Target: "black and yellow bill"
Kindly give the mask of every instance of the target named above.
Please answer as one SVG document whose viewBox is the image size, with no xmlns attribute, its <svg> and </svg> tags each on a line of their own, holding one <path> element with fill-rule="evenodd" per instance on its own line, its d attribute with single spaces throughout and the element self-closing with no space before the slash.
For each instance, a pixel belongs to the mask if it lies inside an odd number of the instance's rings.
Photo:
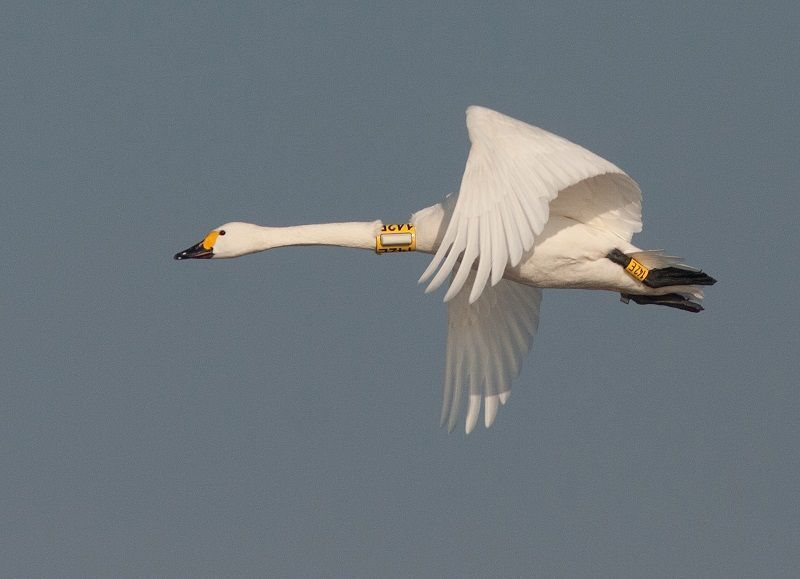
<svg viewBox="0 0 800 579">
<path fill-rule="evenodd" d="M 174 259 L 178 260 L 189 259 L 209 259 L 213 257 L 213 247 L 219 234 L 219 231 L 211 231 L 202 241 L 191 247 L 174 255 Z"/>
</svg>

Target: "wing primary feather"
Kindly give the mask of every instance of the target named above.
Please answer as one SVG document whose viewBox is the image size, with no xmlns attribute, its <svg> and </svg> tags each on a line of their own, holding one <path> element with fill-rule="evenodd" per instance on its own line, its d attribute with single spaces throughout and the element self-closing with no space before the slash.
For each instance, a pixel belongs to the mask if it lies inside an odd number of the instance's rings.
<svg viewBox="0 0 800 579">
<path fill-rule="evenodd" d="M 514 352 L 519 352 L 523 354 L 527 354 L 529 350 L 529 343 L 524 331 L 520 328 L 519 324 L 515 323 L 515 320 L 510 320 L 510 323 L 508 324 L 510 337 L 514 342 L 515 347 Z M 521 355 L 520 355 L 516 365 L 518 370 L 520 365 Z"/>
<path fill-rule="evenodd" d="M 461 396 L 463 389 L 464 373 L 463 369 L 464 351 L 464 347 L 459 347 L 457 351 L 455 377 L 453 394 L 453 398 L 450 406 L 448 424 L 448 431 L 452 432 L 456 424 L 459 412 L 461 401 Z"/>
<path fill-rule="evenodd" d="M 446 420 L 449 415 L 453 394 L 455 378 L 455 363 L 454 344 L 449 342 L 446 350 L 445 373 L 442 407 L 440 417 L 440 427 L 443 426 Z M 448 331 L 452 331 L 449 327 Z"/>
<path fill-rule="evenodd" d="M 425 293 L 430 293 L 439 288 L 452 270 L 457 259 L 466 246 L 466 235 L 465 228 L 459 228 L 454 241 L 444 262 L 439 270 L 426 288 Z"/>
<path fill-rule="evenodd" d="M 467 369 L 467 378 L 469 385 L 469 392 L 471 396 L 481 394 L 482 375 L 480 365 L 480 358 L 476 341 L 475 340 L 475 335 L 469 337 L 474 341 L 469 350 L 471 355 L 466 365 Z"/>
<path fill-rule="evenodd" d="M 522 245 L 520 239 L 520 234 L 516 225 L 516 221 L 510 212 L 509 207 L 504 203 L 499 206 L 504 228 L 506 242 L 508 246 L 509 262 L 512 267 L 518 264 L 522 255 Z"/>
<path fill-rule="evenodd" d="M 447 254 L 450 247 L 453 243 L 456 233 L 455 227 L 448 226 L 441 243 L 434 257 L 417 282 L 421 283 L 427 280 L 433 273 Z"/>
<path fill-rule="evenodd" d="M 484 403 L 484 409 L 485 427 L 488 428 L 492 425 L 496 417 L 498 409 L 498 395 L 490 395 L 485 398 Z"/>
<path fill-rule="evenodd" d="M 503 363 L 501 352 L 496 348 L 492 350 L 491 361 L 491 366 L 492 374 L 495 385 L 494 390 L 499 394 L 508 389 L 510 386 Z"/>
<path fill-rule="evenodd" d="M 532 231 L 520 202 L 520 198 L 514 191 L 509 196 L 509 203 L 511 206 L 511 214 L 514 218 L 522 245 L 522 249 L 526 251 L 532 247 L 534 240 L 533 232 Z"/>
<path fill-rule="evenodd" d="M 513 353 L 514 344 L 510 336 L 503 332 L 495 334 L 497 341 L 500 346 L 502 366 L 507 372 L 504 378 L 510 382 L 517 373 L 517 369 L 516 367 L 517 361 Z"/>
<path fill-rule="evenodd" d="M 469 303 L 473 304 L 481 295 L 491 272 L 491 247 L 492 241 L 490 227 L 490 218 L 486 215 L 482 215 L 480 219 L 480 256 L 476 276 L 469 297 Z"/>
<path fill-rule="evenodd" d="M 534 237 L 542 232 L 545 223 L 549 218 L 549 203 L 541 203 L 539 199 L 535 199 L 523 194 L 518 196 L 518 200 L 524 213 Z M 526 250 L 531 248 L 526 246 Z"/>
<path fill-rule="evenodd" d="M 443 300 L 447 302 L 455 296 L 460 291 L 472 269 L 472 265 L 479 254 L 479 241 L 480 243 L 479 221 L 477 217 L 469 220 L 467 227 L 467 246 L 457 272 L 453 278 Z"/>
<path fill-rule="evenodd" d="M 476 425 L 480 410 L 482 396 L 478 394 L 473 396 L 472 393 L 469 397 L 469 404 L 465 427 L 466 434 L 470 434 Z"/>
<path fill-rule="evenodd" d="M 502 225 L 502 218 L 498 212 L 493 212 L 491 216 L 492 257 L 492 267 L 491 282 L 492 286 L 496 285 L 503 277 L 507 260 L 507 244 L 504 235 Z"/>
</svg>

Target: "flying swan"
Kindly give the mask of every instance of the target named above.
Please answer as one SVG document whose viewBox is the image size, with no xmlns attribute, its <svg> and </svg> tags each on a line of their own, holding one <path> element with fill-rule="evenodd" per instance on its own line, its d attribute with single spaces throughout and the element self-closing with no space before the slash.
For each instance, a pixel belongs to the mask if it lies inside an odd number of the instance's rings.
<svg viewBox="0 0 800 579">
<path fill-rule="evenodd" d="M 452 278 L 443 300 L 448 303 L 448 329 L 441 424 L 454 429 L 463 400 L 467 406 L 465 429 L 468 434 L 475 427 L 483 403 L 485 427 L 492 425 L 500 405 L 507 403 L 512 380 L 517 377 L 538 326 L 542 288 L 598 289 L 621 293 L 621 301 L 668 306 L 692 312 L 701 312 L 702 286 L 715 284 L 715 279 L 661 251 L 644 251 L 631 244 L 633 234 L 641 231 L 641 192 L 636 182 L 614 164 L 559 136 L 486 108 L 471 105 L 465 113 L 471 146 L 458 195 L 448 195 L 442 202 L 414 213 L 407 224 L 385 224 L 380 221 L 318 224 L 273 228 L 240 222 L 227 223 L 210 231 L 201 242 L 173 256 L 178 260 L 197 258 L 231 258 L 283 246 L 302 245 L 330 245 L 374 250 L 380 253 L 419 251 L 435 255 L 419 281 L 430 280 L 425 293 L 433 291 Z"/>
</svg>

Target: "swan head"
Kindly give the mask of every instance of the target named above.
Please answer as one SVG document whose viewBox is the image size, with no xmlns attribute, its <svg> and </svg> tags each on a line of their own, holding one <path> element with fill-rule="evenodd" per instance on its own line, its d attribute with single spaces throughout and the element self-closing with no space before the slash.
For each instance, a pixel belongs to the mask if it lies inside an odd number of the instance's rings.
<svg viewBox="0 0 800 579">
<path fill-rule="evenodd" d="M 175 260 L 194 259 L 232 258 L 260 251 L 265 249 L 261 233 L 262 228 L 254 224 L 238 222 L 231 222 L 220 226 L 212 230 L 198 243 L 189 248 L 174 255 Z"/>
</svg>

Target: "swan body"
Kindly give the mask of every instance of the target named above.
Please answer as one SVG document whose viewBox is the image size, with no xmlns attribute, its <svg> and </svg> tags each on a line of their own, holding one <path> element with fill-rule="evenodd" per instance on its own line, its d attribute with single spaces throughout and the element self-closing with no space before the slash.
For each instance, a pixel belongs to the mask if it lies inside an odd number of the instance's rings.
<svg viewBox="0 0 800 579">
<path fill-rule="evenodd" d="M 618 167 L 577 145 L 548 132 L 486 108 L 471 106 L 467 111 L 467 124 L 472 145 L 458 195 L 448 195 L 443 201 L 414 213 L 409 222 L 415 226 L 416 250 L 435 256 L 419 281 L 431 280 L 426 292 L 433 291 L 451 278 L 444 300 L 448 303 L 448 332 L 441 422 L 453 430 L 463 401 L 467 400 L 466 433 L 474 428 L 483 404 L 485 427 L 492 425 L 499 407 L 509 399 L 511 381 L 518 375 L 537 328 L 542 288 L 598 289 L 619 292 L 625 301 L 666 305 L 697 312 L 703 308 L 687 298 L 702 299 L 701 285 L 713 285 L 714 279 L 659 251 L 644 251 L 631 244 L 632 235 L 641 230 L 641 193 L 637 184 Z M 212 230 L 201 242 L 175 255 L 175 259 L 204 258 L 230 258 L 290 245 L 330 245 L 373 250 L 384 223 L 379 221 L 318 224 L 285 227 L 268 227 L 233 221 Z M 653 273 L 649 278 L 662 283 L 644 282 L 623 266 L 629 261 Z"/>
</svg>

